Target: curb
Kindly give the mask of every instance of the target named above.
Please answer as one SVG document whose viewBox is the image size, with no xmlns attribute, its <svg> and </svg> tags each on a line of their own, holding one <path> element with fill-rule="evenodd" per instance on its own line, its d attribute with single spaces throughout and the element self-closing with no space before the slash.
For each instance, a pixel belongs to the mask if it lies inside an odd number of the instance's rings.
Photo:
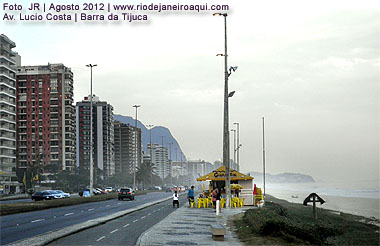
<svg viewBox="0 0 380 246">
<path fill-rule="evenodd" d="M 140 205 L 134 208 L 129 209 L 122 211 L 103 217 L 92 220 L 87 221 L 82 223 L 70 226 L 57 230 L 48 232 L 29 238 L 20 240 L 6 245 L 13 246 L 40 246 L 45 245 L 53 241 L 64 237 L 77 232 L 99 225 L 126 215 L 131 213 L 145 208 L 171 199 L 171 197 L 166 198 Z"/>
</svg>

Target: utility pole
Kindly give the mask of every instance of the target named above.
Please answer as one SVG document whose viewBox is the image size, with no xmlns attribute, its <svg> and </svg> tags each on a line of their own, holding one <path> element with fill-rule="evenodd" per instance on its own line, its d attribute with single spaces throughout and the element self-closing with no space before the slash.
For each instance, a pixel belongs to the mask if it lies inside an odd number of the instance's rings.
<svg viewBox="0 0 380 246">
<path fill-rule="evenodd" d="M 265 128 L 264 117 L 262 117 L 262 126 L 263 134 L 262 132 L 263 148 L 263 196 L 265 202 L 265 130 L 264 130 Z"/>
<path fill-rule="evenodd" d="M 173 143 L 174 142 L 170 142 L 166 144 L 170 145 L 169 146 L 169 154 L 170 158 L 168 158 L 169 160 L 168 159 L 169 164 L 170 172 L 169 170 L 170 179 L 170 183 L 172 186 L 172 159 L 171 150 L 171 146 Z"/>
<path fill-rule="evenodd" d="M 167 168 L 165 164 L 166 164 L 164 158 L 164 136 L 161 136 L 162 144 L 161 150 L 162 150 L 161 152 L 162 156 L 161 154 L 162 159 L 163 169 L 163 177 L 165 180 L 165 171 Z"/>
<path fill-rule="evenodd" d="M 138 135 L 137 120 L 137 116 L 138 108 L 142 105 L 134 105 L 133 107 L 137 108 L 136 109 L 135 127 L 135 159 L 133 170 L 134 175 L 133 178 L 133 189 L 136 190 L 136 169 L 139 163 L 138 162 L 138 152 L 137 139 Z"/>
<path fill-rule="evenodd" d="M 233 131 L 234 139 L 233 146 L 234 146 L 233 148 L 234 152 L 233 159 L 234 157 L 233 161 L 235 165 L 237 165 L 236 160 L 236 154 L 237 150 L 236 143 L 236 131 L 235 129 L 231 129 L 232 133 Z M 237 168 L 236 169 L 237 171 Z"/>
<path fill-rule="evenodd" d="M 238 170 L 236 171 L 240 171 L 240 158 L 239 160 L 240 152 L 240 147 L 241 147 L 239 139 L 240 133 L 240 123 L 234 123 L 237 127 L 237 165 L 238 169 L 237 167 Z"/>
<path fill-rule="evenodd" d="M 152 169 L 154 166 L 153 162 L 152 147 L 152 142 L 151 133 L 152 127 L 155 125 L 147 125 L 148 129 L 149 127 L 150 139 L 150 156 Z M 151 173 L 151 184 L 153 187 L 153 173 Z"/>
<path fill-rule="evenodd" d="M 93 196 L 93 153 L 93 88 L 92 84 L 93 84 L 92 68 L 98 66 L 95 64 L 88 64 L 87 67 L 90 67 L 90 71 L 91 75 L 90 80 L 90 196 Z"/>
</svg>

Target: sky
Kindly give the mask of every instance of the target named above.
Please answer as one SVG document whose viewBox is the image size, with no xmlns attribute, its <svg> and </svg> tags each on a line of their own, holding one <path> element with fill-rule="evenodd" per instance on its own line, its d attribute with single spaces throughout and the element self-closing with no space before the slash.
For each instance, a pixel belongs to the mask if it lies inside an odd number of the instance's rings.
<svg viewBox="0 0 380 246">
<path fill-rule="evenodd" d="M 262 117 L 265 117 L 266 171 L 270 173 L 295 172 L 311 175 L 319 181 L 338 181 L 347 182 L 371 180 L 379 184 L 379 117 L 380 45 L 379 41 L 380 21 L 380 4 L 376 1 L 297 1 L 270 1 L 160 0 L 164 4 L 229 4 L 227 21 L 228 47 L 228 66 L 239 66 L 229 79 L 229 90 L 237 93 L 229 100 L 230 112 L 230 129 L 234 128 L 233 122 L 240 122 L 240 163 L 242 172 L 262 171 Z M 224 59 L 215 55 L 224 52 L 224 25 L 222 17 L 212 16 L 213 11 L 201 12 L 148 13 L 149 22 L 117 23 L 105 22 L 91 23 L 74 23 L 44 22 L 32 23 L 0 21 L 0 31 L 16 43 L 15 49 L 22 57 L 22 65 L 41 65 L 49 63 L 63 63 L 74 71 L 74 99 L 79 101 L 89 94 L 89 70 L 85 65 L 90 63 L 99 65 L 94 69 L 94 94 L 113 105 L 115 114 L 134 116 L 133 105 L 140 104 L 138 119 L 145 124 L 168 127 L 181 146 L 188 160 L 200 159 L 212 162 L 222 158 Z M 114 0 L 103 0 L 103 3 L 151 4 L 159 1 Z M 17 1 L 27 6 L 32 1 Z M 53 3 L 69 3 L 57 0 Z M 70 2 L 81 4 L 83 0 Z M 1 16 L 5 13 L 2 5 Z"/>
</svg>

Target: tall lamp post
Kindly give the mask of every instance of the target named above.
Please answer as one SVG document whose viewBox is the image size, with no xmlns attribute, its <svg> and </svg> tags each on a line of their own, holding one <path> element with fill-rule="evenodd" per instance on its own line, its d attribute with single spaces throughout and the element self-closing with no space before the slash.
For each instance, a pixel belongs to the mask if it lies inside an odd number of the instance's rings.
<svg viewBox="0 0 380 246">
<path fill-rule="evenodd" d="M 236 146 L 237 150 L 237 171 L 241 171 L 239 170 L 240 168 L 240 164 L 239 160 L 240 150 L 241 144 L 240 146 L 239 137 L 240 133 L 239 131 L 240 123 L 236 122 L 233 124 L 237 126 L 237 148 Z"/>
<path fill-rule="evenodd" d="M 151 124 L 146 126 L 149 128 L 150 140 L 150 153 L 151 165 L 153 169 L 153 163 L 152 148 L 152 143 L 151 132 L 153 126 L 155 126 Z M 151 184 L 153 187 L 153 175 L 151 172 Z"/>
<path fill-rule="evenodd" d="M 172 159 L 171 155 L 172 157 L 171 150 L 171 146 L 173 143 L 174 142 L 171 142 L 167 143 L 169 146 L 169 157 L 170 155 L 169 161 L 168 159 L 169 164 L 170 172 L 169 170 L 170 180 L 170 185 L 172 185 Z"/>
<path fill-rule="evenodd" d="M 225 42 L 225 50 L 224 54 L 219 54 L 216 56 L 224 56 L 225 63 L 224 66 L 225 81 L 224 84 L 224 114 L 223 123 L 224 121 L 223 128 L 223 164 L 226 168 L 226 177 L 225 181 L 227 202 L 226 203 L 226 208 L 230 208 L 231 191 L 230 188 L 230 168 L 229 145 L 229 122 L 228 103 L 228 99 L 234 95 L 235 91 L 229 93 L 228 88 L 228 78 L 231 74 L 231 70 L 234 71 L 238 68 L 236 67 L 231 67 L 228 72 L 228 66 L 227 57 L 228 59 L 227 50 L 227 13 L 213 13 L 214 16 L 224 16 Z"/>
<path fill-rule="evenodd" d="M 92 80 L 92 68 L 98 66 L 95 64 L 88 64 L 87 67 L 90 67 L 90 110 L 90 196 L 93 196 L 93 153 L 93 101 Z"/>
<path fill-rule="evenodd" d="M 136 109 L 135 127 L 136 134 L 135 135 L 135 161 L 133 169 L 133 175 L 134 173 L 133 180 L 133 189 L 136 190 L 136 169 L 138 165 L 138 156 L 137 139 L 138 134 L 137 123 L 137 116 L 138 108 L 142 105 L 134 105 L 133 107 L 137 108 Z"/>
<path fill-rule="evenodd" d="M 233 148 L 234 152 L 233 159 L 234 157 L 233 161 L 236 165 L 237 164 L 236 161 L 236 154 L 237 150 L 236 143 L 236 131 L 235 129 L 231 129 L 231 132 L 233 132 L 234 138 L 233 145 L 234 147 Z"/>
<path fill-rule="evenodd" d="M 262 117 L 262 127 L 263 133 L 262 131 L 263 149 L 263 196 L 265 202 L 265 133 L 264 129 L 265 131 L 265 126 L 264 117 Z"/>
</svg>

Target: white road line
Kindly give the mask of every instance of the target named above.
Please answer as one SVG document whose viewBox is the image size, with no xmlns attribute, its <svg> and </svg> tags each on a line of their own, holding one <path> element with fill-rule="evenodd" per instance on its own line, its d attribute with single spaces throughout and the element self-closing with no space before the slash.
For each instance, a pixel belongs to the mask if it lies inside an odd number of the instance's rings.
<svg viewBox="0 0 380 246">
<path fill-rule="evenodd" d="M 120 229 L 116 229 L 110 232 L 111 234 L 119 230 Z"/>
<path fill-rule="evenodd" d="M 139 219 L 135 220 L 134 219 L 133 223 L 137 222 L 138 220 Z"/>
<path fill-rule="evenodd" d="M 104 207 L 109 207 L 111 205 L 107 205 Z"/>
<path fill-rule="evenodd" d="M 101 237 L 95 241 L 99 241 L 105 238 L 105 236 L 103 236 Z"/>
<path fill-rule="evenodd" d="M 64 216 L 68 216 L 73 214 L 75 213 L 67 213 L 69 214 L 65 214 Z"/>
<path fill-rule="evenodd" d="M 93 208 L 89 209 L 87 210 L 89 211 L 96 210 Z"/>
<path fill-rule="evenodd" d="M 144 219 L 145 217 L 146 216 L 142 216 L 141 219 Z"/>
<path fill-rule="evenodd" d="M 31 223 L 39 222 L 40 221 L 44 221 L 46 219 L 39 219 L 37 220 L 31 221 Z"/>
<path fill-rule="evenodd" d="M 118 203 L 116 204 L 123 204 L 120 202 Z"/>
<path fill-rule="evenodd" d="M 128 226 L 130 225 L 128 224 L 127 224 L 122 227 L 124 228 Z"/>
<path fill-rule="evenodd" d="M 152 214 L 150 213 L 147 214 L 148 216 Z"/>
</svg>

